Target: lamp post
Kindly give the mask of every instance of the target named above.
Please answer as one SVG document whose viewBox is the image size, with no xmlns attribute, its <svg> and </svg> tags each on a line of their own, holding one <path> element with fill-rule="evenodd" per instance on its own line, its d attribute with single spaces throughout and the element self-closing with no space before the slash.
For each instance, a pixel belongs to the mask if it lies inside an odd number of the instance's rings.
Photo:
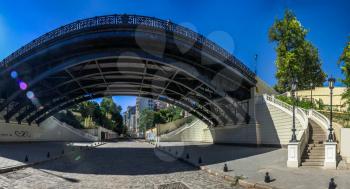
<svg viewBox="0 0 350 189">
<path fill-rule="evenodd" d="M 332 120 L 332 99 L 334 86 L 335 80 L 336 79 L 331 76 L 328 80 L 329 87 L 330 91 L 330 122 L 329 129 L 328 142 L 332 142 L 334 141 L 333 136 Z"/>
<path fill-rule="evenodd" d="M 298 82 L 297 78 L 293 78 L 292 81 L 291 85 L 291 89 L 293 104 L 293 120 L 292 125 L 293 123 L 292 128 L 292 136 L 290 142 L 297 142 L 297 138 L 295 132 L 296 132 L 295 125 L 295 92 L 297 88 L 297 84 Z"/>
<path fill-rule="evenodd" d="M 313 88 L 313 82 L 310 83 L 311 93 L 311 109 L 313 109 L 313 92 L 312 94 Z"/>
</svg>

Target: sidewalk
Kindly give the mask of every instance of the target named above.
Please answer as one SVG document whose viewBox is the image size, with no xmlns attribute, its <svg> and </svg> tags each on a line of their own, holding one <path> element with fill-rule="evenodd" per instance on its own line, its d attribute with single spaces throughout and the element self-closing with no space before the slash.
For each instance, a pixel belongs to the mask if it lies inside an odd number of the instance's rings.
<svg viewBox="0 0 350 189">
<path fill-rule="evenodd" d="M 18 168 L 29 165 L 34 164 L 52 159 L 54 159 L 71 152 L 75 149 L 78 150 L 82 147 L 91 146 L 91 145 L 96 146 L 97 142 L 70 143 L 66 142 L 27 142 L 25 143 L 0 143 L 0 172 L 6 172 Z M 25 160 L 27 155 L 27 161 Z M 49 157 L 47 156 L 49 152 Z"/>
<path fill-rule="evenodd" d="M 337 185 L 337 189 L 347 188 L 350 184 L 350 170 L 326 170 L 322 168 L 308 168 L 304 167 L 296 168 L 286 168 L 287 154 L 287 149 L 275 148 L 269 148 L 263 147 L 259 148 L 224 145 L 216 145 L 201 143 L 166 142 L 165 142 L 160 143 L 161 149 L 169 153 L 198 165 L 199 158 L 202 162 L 202 168 L 210 170 L 210 172 L 216 172 L 222 175 L 227 175 L 232 177 L 239 176 L 243 176 L 246 182 L 264 184 L 264 177 L 266 172 L 268 172 L 274 181 L 268 184 L 269 186 L 286 189 L 293 189 L 328 188 L 328 185 L 331 178 L 334 178 L 335 182 Z M 225 162 L 228 166 L 229 172 L 223 172 L 223 169 Z M 187 160 L 187 153 L 189 157 Z"/>
</svg>

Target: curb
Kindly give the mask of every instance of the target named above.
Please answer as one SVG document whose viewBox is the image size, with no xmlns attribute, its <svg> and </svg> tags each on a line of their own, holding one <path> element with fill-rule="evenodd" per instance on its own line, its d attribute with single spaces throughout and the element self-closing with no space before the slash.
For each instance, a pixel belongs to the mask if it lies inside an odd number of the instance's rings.
<svg viewBox="0 0 350 189">
<path fill-rule="evenodd" d="M 223 179 L 228 181 L 233 182 L 237 181 L 237 183 L 241 186 L 245 188 L 252 189 L 277 189 L 279 188 L 271 186 L 264 184 L 251 182 L 246 180 L 240 179 L 238 179 L 229 175 L 226 175 L 210 169 L 206 166 L 201 166 L 195 163 L 189 161 L 181 157 L 177 157 L 177 156 L 163 149 L 156 146 L 152 143 L 148 143 L 154 145 L 156 149 L 161 151 L 167 154 L 180 161 L 188 164 L 194 167 L 204 171 L 211 175 L 217 176 L 223 178 Z"/>
<path fill-rule="evenodd" d="M 63 155 L 61 154 L 55 157 L 48 159 L 35 162 L 25 164 L 21 165 L 5 167 L 6 168 L 0 168 L 0 174 L 5 173 L 16 171 L 22 169 L 29 167 L 35 166 L 36 165 L 41 164 L 54 160 L 56 160 L 65 156 L 68 156 L 73 153 L 71 152 Z M 97 145 L 90 147 L 92 146 L 85 147 L 87 146 L 83 146 L 84 148 L 80 150 L 82 151 L 85 151 L 90 149 L 94 149 L 95 148 L 103 145 L 107 143 L 102 143 Z"/>
</svg>

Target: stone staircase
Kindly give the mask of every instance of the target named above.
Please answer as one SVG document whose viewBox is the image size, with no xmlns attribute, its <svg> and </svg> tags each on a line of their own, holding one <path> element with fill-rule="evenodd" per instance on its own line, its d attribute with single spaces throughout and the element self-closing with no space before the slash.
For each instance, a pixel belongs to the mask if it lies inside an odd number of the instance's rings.
<svg viewBox="0 0 350 189">
<path fill-rule="evenodd" d="M 324 143 L 326 140 L 326 134 L 318 124 L 316 123 L 311 119 L 309 119 L 309 129 L 310 127 L 309 134 L 309 141 L 307 146 L 306 147 L 302 157 L 301 164 L 303 166 L 323 166 L 324 164 L 325 154 L 325 150 Z"/>
</svg>

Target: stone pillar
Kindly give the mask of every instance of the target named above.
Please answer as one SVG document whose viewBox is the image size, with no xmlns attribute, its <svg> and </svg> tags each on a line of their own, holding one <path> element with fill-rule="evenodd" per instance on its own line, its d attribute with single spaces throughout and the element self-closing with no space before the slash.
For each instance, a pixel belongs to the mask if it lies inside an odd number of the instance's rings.
<svg viewBox="0 0 350 189">
<path fill-rule="evenodd" d="M 300 155 L 300 151 L 299 144 L 298 142 L 290 142 L 288 145 L 288 154 L 287 167 L 294 168 L 295 168 L 299 167 L 301 159 Z"/>
<path fill-rule="evenodd" d="M 324 168 L 329 169 L 336 169 L 337 160 L 336 159 L 336 149 L 337 143 L 335 142 L 325 142 L 325 155 Z"/>
<path fill-rule="evenodd" d="M 251 99 L 250 97 L 249 102 L 249 113 L 250 119 L 249 123 L 256 123 L 255 105 L 255 97 L 256 87 L 252 87 L 250 90 Z"/>
</svg>

